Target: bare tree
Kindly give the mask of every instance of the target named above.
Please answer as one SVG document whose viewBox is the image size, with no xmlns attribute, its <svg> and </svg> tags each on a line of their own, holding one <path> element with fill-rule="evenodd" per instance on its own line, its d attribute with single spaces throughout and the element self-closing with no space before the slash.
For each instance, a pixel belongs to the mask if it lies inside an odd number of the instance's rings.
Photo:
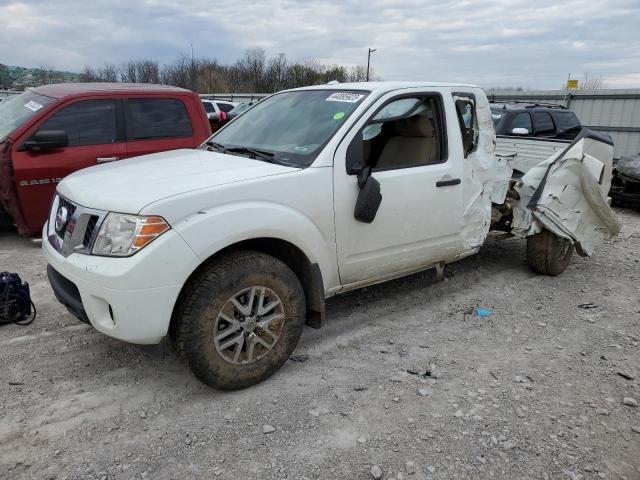
<svg viewBox="0 0 640 480">
<path fill-rule="evenodd" d="M 100 77 L 100 81 L 107 82 L 118 82 L 118 71 L 117 67 L 113 64 L 105 63 L 103 67 L 98 71 L 98 76 Z"/>
<path fill-rule="evenodd" d="M 80 75 L 80 81 L 83 82 L 95 82 L 99 81 L 98 75 L 96 71 L 94 69 L 87 65 L 85 65 L 83 71 Z"/>
<path fill-rule="evenodd" d="M 260 92 L 265 89 L 266 57 L 265 51 L 261 48 L 254 48 L 246 51 L 244 56 L 237 61 L 237 67 L 247 87 L 254 92 Z"/>
<path fill-rule="evenodd" d="M 354 82 L 361 82 L 366 81 L 367 75 L 366 66 L 362 65 L 354 65 L 349 67 L 347 71 L 347 76 L 349 81 Z M 374 74 L 370 68 L 370 78 L 373 78 L 375 74 Z"/>
<path fill-rule="evenodd" d="M 266 91 L 271 92 L 275 92 L 284 88 L 286 88 L 287 82 L 287 72 L 288 68 L 286 56 L 284 53 L 280 53 L 277 57 L 272 58 L 269 62 L 265 74 L 265 83 Z"/>
<path fill-rule="evenodd" d="M 580 90 L 600 90 L 606 88 L 606 86 L 601 75 L 594 74 L 591 72 L 585 72 L 583 75 L 583 79 L 581 84 L 579 86 Z"/>
<path fill-rule="evenodd" d="M 160 66 L 157 61 L 149 59 L 130 60 L 117 67 L 109 62 L 98 68 L 86 65 L 77 78 L 84 82 L 105 82 L 158 83 L 177 86 L 203 93 L 269 93 L 284 89 L 326 83 L 333 80 L 341 82 L 354 81 L 364 81 L 366 77 L 366 67 L 361 65 L 350 66 L 336 65 L 323 65 L 318 59 L 311 57 L 302 58 L 294 62 L 289 62 L 285 54 L 281 53 L 274 57 L 268 58 L 264 50 L 260 48 L 248 49 L 233 65 L 221 65 L 216 59 L 204 58 L 193 58 L 183 52 L 171 63 Z M 32 74 L 29 83 L 40 84 L 64 81 L 64 75 L 48 67 L 42 67 Z M 371 73 L 371 78 L 375 78 L 375 74 Z"/>
</svg>

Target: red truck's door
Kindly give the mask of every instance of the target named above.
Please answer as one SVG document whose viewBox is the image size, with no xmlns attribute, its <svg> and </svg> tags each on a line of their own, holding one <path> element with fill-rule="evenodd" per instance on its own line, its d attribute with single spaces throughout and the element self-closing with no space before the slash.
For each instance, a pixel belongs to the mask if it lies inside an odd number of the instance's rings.
<svg viewBox="0 0 640 480">
<path fill-rule="evenodd" d="M 116 99 L 91 99 L 65 104 L 27 132 L 23 137 L 13 145 L 12 157 L 16 184 L 21 207 L 30 234 L 37 234 L 45 222 L 56 185 L 63 177 L 77 170 L 102 163 L 116 160 L 126 156 L 126 144 L 124 140 L 124 126 L 118 120 L 121 110 Z M 64 130 L 67 134 L 69 142 L 68 147 L 39 152 L 25 150 L 20 146 L 38 130 Z"/>
<path fill-rule="evenodd" d="M 182 99 L 176 98 L 129 98 L 124 101 L 125 107 L 125 120 L 127 136 L 127 157 L 133 157 L 163 151 L 185 148 L 193 148 L 199 145 L 205 139 L 196 133 L 200 126 L 192 123 L 187 107 Z M 198 118 L 194 115 L 192 120 L 197 122 Z"/>
</svg>

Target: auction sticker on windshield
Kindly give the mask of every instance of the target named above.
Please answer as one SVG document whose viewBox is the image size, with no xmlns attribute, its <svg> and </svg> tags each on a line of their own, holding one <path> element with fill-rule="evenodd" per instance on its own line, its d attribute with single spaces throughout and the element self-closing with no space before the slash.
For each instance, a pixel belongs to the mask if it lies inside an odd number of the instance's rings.
<svg viewBox="0 0 640 480">
<path fill-rule="evenodd" d="M 333 93 L 328 98 L 327 96 L 326 101 L 342 102 L 351 103 L 356 103 L 360 100 L 366 95 L 362 94 L 359 94 L 347 92 L 341 92 L 337 93 Z"/>
<path fill-rule="evenodd" d="M 43 105 L 35 101 L 30 101 L 23 105 L 23 106 L 35 112 L 42 108 L 44 106 Z"/>
</svg>

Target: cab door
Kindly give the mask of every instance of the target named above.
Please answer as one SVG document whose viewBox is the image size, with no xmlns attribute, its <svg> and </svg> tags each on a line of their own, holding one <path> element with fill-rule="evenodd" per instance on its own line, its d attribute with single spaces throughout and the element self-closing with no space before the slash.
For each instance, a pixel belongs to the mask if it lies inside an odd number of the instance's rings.
<svg viewBox="0 0 640 480">
<path fill-rule="evenodd" d="M 125 100 L 125 118 L 127 137 L 127 156 L 132 157 L 182 148 L 196 148 L 198 142 L 194 139 L 194 129 L 186 106 L 182 98 L 165 98 L 131 97 Z"/>
<path fill-rule="evenodd" d="M 334 160 L 334 202 L 337 252 L 341 283 L 346 286 L 371 283 L 426 268 L 437 262 L 455 258 L 463 249 L 460 232 L 462 228 L 463 204 L 462 179 L 462 151 L 458 148 L 449 148 L 446 117 L 456 118 L 453 102 L 432 91 L 410 91 L 401 95 L 387 94 L 370 109 L 371 114 L 361 117 L 338 147 Z M 354 211 L 360 192 L 357 175 L 352 166 L 358 162 L 352 158 L 354 152 L 361 152 L 360 166 L 371 167 L 371 178 L 379 182 L 382 199 L 372 223 L 365 223 L 354 218 Z"/>
<path fill-rule="evenodd" d="M 13 147 L 12 156 L 16 184 L 22 212 L 30 232 L 35 235 L 42 227 L 47 217 L 53 195 L 57 184 L 67 175 L 83 168 L 117 160 L 126 156 L 123 125 L 119 120 L 120 112 L 118 101 L 113 99 L 87 99 L 65 104 L 27 132 Z M 63 148 L 36 151 L 24 149 L 24 142 L 32 138 L 37 131 L 65 131 L 69 144 Z"/>
</svg>

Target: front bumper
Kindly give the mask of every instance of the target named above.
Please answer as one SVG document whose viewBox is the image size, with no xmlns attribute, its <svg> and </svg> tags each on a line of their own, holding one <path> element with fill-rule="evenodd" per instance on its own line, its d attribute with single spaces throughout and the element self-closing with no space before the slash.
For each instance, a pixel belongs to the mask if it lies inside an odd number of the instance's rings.
<svg viewBox="0 0 640 480">
<path fill-rule="evenodd" d="M 170 230 L 155 240 L 148 246 L 131 257 L 121 258 L 103 257 L 74 253 L 65 258 L 52 246 L 47 238 L 45 225 L 42 245 L 48 264 L 48 275 L 56 297 L 73 314 L 81 320 L 89 323 L 100 332 L 126 342 L 140 344 L 157 344 L 166 336 L 174 306 L 182 287 L 190 275 L 200 263 L 193 251 L 175 231 Z"/>
</svg>

